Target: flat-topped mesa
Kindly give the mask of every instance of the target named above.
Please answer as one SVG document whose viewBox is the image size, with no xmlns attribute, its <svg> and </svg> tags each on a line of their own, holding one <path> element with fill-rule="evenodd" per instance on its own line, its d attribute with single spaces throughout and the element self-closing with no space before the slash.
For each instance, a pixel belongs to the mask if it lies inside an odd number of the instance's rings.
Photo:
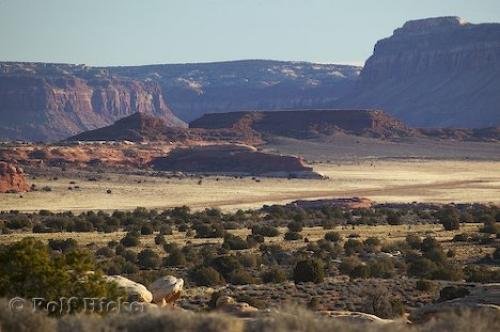
<svg viewBox="0 0 500 332">
<path fill-rule="evenodd" d="M 166 156 L 157 158 L 151 161 L 151 166 L 155 169 L 161 171 L 196 173 L 226 175 L 240 175 L 251 176 L 253 175 L 275 177 L 314 178 L 324 178 L 319 174 L 314 172 L 312 168 L 305 165 L 301 158 L 293 156 L 279 155 L 261 152 L 251 146 L 239 144 L 219 144 L 175 149 Z"/>
<path fill-rule="evenodd" d="M 344 132 L 357 135 L 366 135 L 378 137 L 390 137 L 398 135 L 405 135 L 410 131 L 403 123 L 379 110 L 330 110 L 260 111 L 247 111 L 228 113 L 217 113 L 207 114 L 190 123 L 190 128 L 203 128 L 207 129 L 226 128 L 263 134 L 299 138 L 309 138 L 321 135 L 329 135 L 339 132 Z"/>
<path fill-rule="evenodd" d="M 395 30 L 394 35 L 401 33 L 419 33 L 432 32 L 437 30 L 455 28 L 463 26 L 469 24 L 465 19 L 459 17 L 453 16 L 449 16 L 447 17 L 441 17 L 429 18 L 407 21 L 402 27 Z"/>
</svg>

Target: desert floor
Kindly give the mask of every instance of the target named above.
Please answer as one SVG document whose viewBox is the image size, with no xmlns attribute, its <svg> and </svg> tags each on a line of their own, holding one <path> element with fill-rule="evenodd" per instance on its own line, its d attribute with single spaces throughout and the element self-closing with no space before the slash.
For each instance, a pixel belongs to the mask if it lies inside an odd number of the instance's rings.
<svg viewBox="0 0 500 332">
<path fill-rule="evenodd" d="M 12 210 L 33 211 L 43 209 L 58 211 L 65 210 L 79 211 L 88 210 L 97 210 L 132 209 L 139 206 L 150 208 L 164 208 L 187 205 L 192 208 L 219 207 L 225 210 L 260 207 L 264 204 L 284 203 L 298 199 L 310 199 L 337 196 L 364 196 L 378 202 L 489 202 L 500 203 L 500 161 L 461 161 L 409 160 L 367 160 L 359 162 L 327 163 L 317 163 L 313 165 L 315 170 L 329 177 L 329 180 L 296 180 L 262 178 L 257 180 L 250 178 L 237 179 L 230 177 L 215 177 L 203 178 L 201 185 L 198 178 L 177 179 L 173 178 L 111 174 L 101 174 L 100 181 L 88 181 L 90 174 L 86 173 L 59 176 L 55 181 L 53 177 L 30 177 L 30 182 L 36 184 L 39 189 L 46 186 L 52 188 L 50 192 L 38 191 L 21 194 L 4 194 L 0 196 L 0 210 Z M 80 188 L 70 190 L 67 188 L 76 186 Z M 107 194 L 107 189 L 111 189 L 111 194 Z"/>
</svg>

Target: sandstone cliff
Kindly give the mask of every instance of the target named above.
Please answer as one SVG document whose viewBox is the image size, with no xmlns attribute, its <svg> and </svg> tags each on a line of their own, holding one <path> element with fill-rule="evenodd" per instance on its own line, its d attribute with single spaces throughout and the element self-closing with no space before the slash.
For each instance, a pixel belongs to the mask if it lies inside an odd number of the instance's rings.
<svg viewBox="0 0 500 332">
<path fill-rule="evenodd" d="M 423 127 L 467 127 L 472 128 L 499 126 L 500 120 L 500 24 L 470 24 L 459 18 L 453 17 L 442 17 L 407 22 L 402 28 L 396 29 L 391 37 L 381 40 L 376 44 L 373 54 L 365 64 L 354 92 L 341 100 L 341 106 L 381 108 L 412 126 Z"/>
<path fill-rule="evenodd" d="M 26 180 L 23 170 L 15 165 L 5 162 L 0 161 L 0 193 L 15 192 L 27 192 L 30 188 Z"/>
<path fill-rule="evenodd" d="M 105 71 L 80 66 L 6 63 L 1 63 L 0 68 L 0 140 L 14 139 L 43 140 L 58 140 L 86 130 L 102 127 L 112 123 L 116 120 L 136 112 L 152 114 L 165 120 L 167 124 L 182 126 L 183 122 L 175 117 L 165 103 L 160 87 L 154 82 L 142 82 L 125 78 L 118 78 L 110 75 Z"/>
</svg>

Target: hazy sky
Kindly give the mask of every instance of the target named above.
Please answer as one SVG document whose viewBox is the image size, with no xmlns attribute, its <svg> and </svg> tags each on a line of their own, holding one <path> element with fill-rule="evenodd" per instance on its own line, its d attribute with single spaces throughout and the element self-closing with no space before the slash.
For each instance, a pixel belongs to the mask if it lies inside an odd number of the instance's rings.
<svg viewBox="0 0 500 332">
<path fill-rule="evenodd" d="M 32 61 L 82 63 L 93 65 L 119 65 L 163 63 L 203 62 L 242 59 L 255 59 L 302 60 L 327 63 L 352 63 L 361 64 L 371 54 L 375 41 L 391 34 L 393 30 L 409 19 L 439 16 L 461 16 L 474 23 L 487 22 L 500 22 L 500 0 L 276 0 L 54 0 L 0 0 L 0 61 Z"/>
</svg>

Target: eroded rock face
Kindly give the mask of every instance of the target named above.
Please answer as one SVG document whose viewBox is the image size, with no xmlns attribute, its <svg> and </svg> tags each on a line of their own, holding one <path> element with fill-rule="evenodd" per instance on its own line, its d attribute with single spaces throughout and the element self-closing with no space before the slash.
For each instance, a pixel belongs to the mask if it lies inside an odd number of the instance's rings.
<svg viewBox="0 0 500 332">
<path fill-rule="evenodd" d="M 255 135 L 273 135 L 298 138 L 311 138 L 320 135 L 328 135 L 338 132 L 345 132 L 350 134 L 380 137 L 391 137 L 401 135 L 406 136 L 412 132 L 403 123 L 379 110 L 340 110 L 330 109 L 328 110 L 275 111 L 271 112 L 267 111 L 241 112 L 207 114 L 200 118 L 190 123 L 190 128 L 218 129 L 228 128 Z"/>
<path fill-rule="evenodd" d="M 373 54 L 366 62 L 359 79 L 354 93 L 343 99 L 341 105 L 351 107 L 362 107 L 381 108 L 412 126 L 419 127 L 462 127 L 473 128 L 498 126 L 500 122 L 500 113 L 498 107 L 500 101 L 500 24 L 470 24 L 457 17 L 442 17 L 407 22 L 402 28 L 396 29 L 391 37 L 381 40 L 376 44 Z"/>
<path fill-rule="evenodd" d="M 123 117 L 138 112 L 152 114 L 163 119 L 167 124 L 182 126 L 185 124 L 175 117 L 165 103 L 160 87 L 157 83 L 140 81 L 112 76 L 104 70 L 100 71 L 86 67 L 65 65 L 19 64 L 0 63 L 0 140 L 14 139 L 27 140 L 59 140 L 83 131 L 106 126 Z"/>
<path fill-rule="evenodd" d="M 17 192 L 24 192 L 29 191 L 30 188 L 26 180 L 23 170 L 16 165 L 5 162 L 0 162 L 0 193 Z"/>
</svg>

